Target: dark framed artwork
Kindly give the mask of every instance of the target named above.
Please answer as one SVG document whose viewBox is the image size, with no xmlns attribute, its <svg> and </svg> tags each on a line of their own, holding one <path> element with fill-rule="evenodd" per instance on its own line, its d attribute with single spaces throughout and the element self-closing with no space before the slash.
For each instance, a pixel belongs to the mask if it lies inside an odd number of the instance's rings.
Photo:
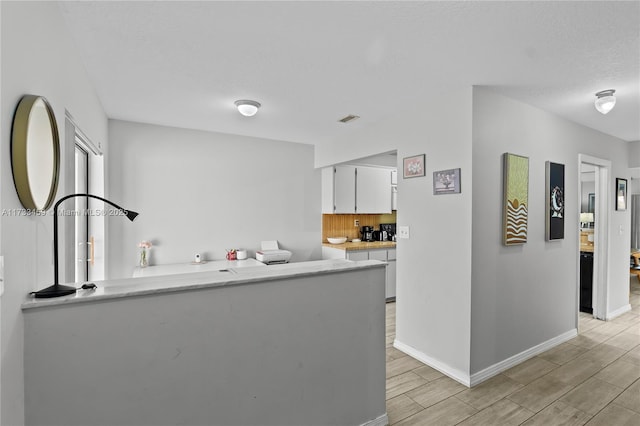
<svg viewBox="0 0 640 426">
<path fill-rule="evenodd" d="M 435 195 L 452 194 L 461 193 L 461 168 L 438 171 L 433 171 L 433 194 Z"/>
<path fill-rule="evenodd" d="M 625 211 L 627 208 L 627 179 L 616 178 L 616 211 Z"/>
<path fill-rule="evenodd" d="M 527 242 L 528 226 L 528 194 L 529 172 L 529 158 L 509 153 L 504 153 L 503 158 L 503 241 L 506 246 L 523 244 Z"/>
<path fill-rule="evenodd" d="M 421 177 L 425 177 L 425 154 L 422 154 L 409 157 L 405 157 L 403 160 L 403 178 Z"/>
<path fill-rule="evenodd" d="M 549 241 L 564 239 L 565 198 L 565 165 L 548 161 L 546 163 L 546 199 L 546 239 Z"/>
</svg>

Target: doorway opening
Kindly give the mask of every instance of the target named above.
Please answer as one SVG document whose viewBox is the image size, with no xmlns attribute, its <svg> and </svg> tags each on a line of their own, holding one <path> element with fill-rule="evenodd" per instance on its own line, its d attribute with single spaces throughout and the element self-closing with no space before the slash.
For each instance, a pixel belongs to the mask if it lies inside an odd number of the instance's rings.
<svg viewBox="0 0 640 426">
<path fill-rule="evenodd" d="M 92 263 L 93 255 L 92 241 L 90 241 L 89 220 L 88 197 L 75 197 L 75 211 L 79 213 L 75 217 L 75 282 L 89 281 L 89 264 Z M 76 139 L 75 150 L 75 182 L 74 193 L 88 193 L 89 189 L 89 153 Z"/>
<path fill-rule="evenodd" d="M 103 204 L 97 200 L 85 197 L 75 197 L 75 217 L 66 219 L 70 221 L 65 226 L 64 240 L 65 254 L 65 276 L 67 281 L 82 282 L 105 279 L 105 212 Z M 65 110 L 65 144 L 67 151 L 68 164 L 73 164 L 73 168 L 69 167 L 65 187 L 65 193 L 88 193 L 104 197 L 104 161 L 101 143 L 95 144 L 78 126 L 69 112 Z"/>
<path fill-rule="evenodd" d="M 578 329 L 580 312 L 587 313 L 600 320 L 606 319 L 608 302 L 608 263 L 609 208 L 610 193 L 609 189 L 611 161 L 580 154 L 579 159 L 579 180 L 580 184 L 579 197 L 580 214 L 579 247 L 580 254 L 578 268 L 576 327 Z"/>
</svg>

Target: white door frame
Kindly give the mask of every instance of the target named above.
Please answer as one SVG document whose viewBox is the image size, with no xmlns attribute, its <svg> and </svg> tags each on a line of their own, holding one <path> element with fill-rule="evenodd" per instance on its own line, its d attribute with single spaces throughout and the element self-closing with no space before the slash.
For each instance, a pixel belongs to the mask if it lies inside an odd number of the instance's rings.
<svg viewBox="0 0 640 426">
<path fill-rule="evenodd" d="M 594 233 L 594 258 L 593 281 L 593 317 L 605 320 L 607 316 L 609 293 L 609 250 L 611 190 L 610 189 L 612 164 L 610 160 L 606 160 L 584 154 L 579 154 L 578 171 L 578 181 L 581 182 L 580 173 L 582 164 L 596 165 L 595 178 L 595 213 L 596 219 Z M 577 302 L 576 317 L 576 329 L 579 323 L 580 264 L 578 259 L 578 267 L 576 297 Z M 578 206 L 581 206 L 581 194 L 578 190 Z M 578 253 L 580 250 L 580 238 L 577 239 Z"/>
<path fill-rule="evenodd" d="M 67 172 L 64 194 L 70 194 L 74 192 L 75 182 L 75 146 L 78 145 L 88 152 L 89 170 L 89 182 L 88 193 L 104 197 L 104 160 L 101 143 L 96 144 L 79 128 L 69 111 L 65 110 L 65 145 L 70 154 L 66 158 L 70 165 Z M 95 263 L 89 270 L 89 281 L 104 280 L 106 267 L 105 242 L 104 236 L 106 231 L 105 224 L 106 217 L 102 214 L 95 214 L 89 215 L 89 228 L 94 239 Z M 75 241 L 74 228 L 64 232 L 65 252 L 75 254 L 75 246 L 70 242 Z M 75 256 L 71 260 L 67 260 L 65 264 L 67 271 L 67 281 L 72 282 L 69 278 L 75 276 Z M 90 198 L 87 208 L 92 211 L 102 210 L 103 203 Z"/>
</svg>

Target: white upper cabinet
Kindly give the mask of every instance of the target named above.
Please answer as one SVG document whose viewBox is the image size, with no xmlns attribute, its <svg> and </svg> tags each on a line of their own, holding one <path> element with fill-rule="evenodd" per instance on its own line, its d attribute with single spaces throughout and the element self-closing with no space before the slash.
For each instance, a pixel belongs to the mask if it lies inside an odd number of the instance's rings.
<svg viewBox="0 0 640 426">
<path fill-rule="evenodd" d="M 336 166 L 334 176 L 334 198 L 335 208 L 334 213 L 359 213 L 356 209 L 356 168 L 351 166 Z"/>
<path fill-rule="evenodd" d="M 391 177 L 391 170 L 387 169 L 370 167 L 357 167 L 356 190 L 356 199 L 357 213 L 362 214 L 375 213 L 373 214 L 386 213 L 391 213 L 392 209 L 391 202 L 391 187 L 390 183 Z"/>
<path fill-rule="evenodd" d="M 356 168 L 352 166 L 336 166 L 322 169 L 322 213 L 326 214 L 339 213 L 348 213 L 352 214 L 356 212 Z"/>
<path fill-rule="evenodd" d="M 343 214 L 391 213 L 391 188 L 390 184 L 391 170 L 387 169 L 371 167 L 337 166 L 322 169 L 322 213 L 328 214 L 332 213 Z"/>
</svg>

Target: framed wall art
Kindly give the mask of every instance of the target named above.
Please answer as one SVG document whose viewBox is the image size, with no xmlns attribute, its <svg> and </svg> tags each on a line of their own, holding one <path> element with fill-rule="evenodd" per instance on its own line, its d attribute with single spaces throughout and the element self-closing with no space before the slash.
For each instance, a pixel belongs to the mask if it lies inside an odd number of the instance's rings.
<svg viewBox="0 0 640 426">
<path fill-rule="evenodd" d="M 461 193 L 461 168 L 438 171 L 433 172 L 433 194 L 436 195 L 450 194 Z"/>
<path fill-rule="evenodd" d="M 627 208 L 627 179 L 616 178 L 616 211 L 625 211 Z"/>
<path fill-rule="evenodd" d="M 529 158 L 509 153 L 504 153 L 503 158 L 503 241 L 506 246 L 523 244 L 527 242 L 528 222 L 528 194 L 529 172 Z"/>
<path fill-rule="evenodd" d="M 590 213 L 595 213 L 595 193 L 588 193 L 588 210 L 586 210 Z"/>
<path fill-rule="evenodd" d="M 424 177 L 425 175 L 425 154 L 422 154 L 409 157 L 405 157 L 403 160 L 403 178 Z"/>
<path fill-rule="evenodd" d="M 548 161 L 546 163 L 546 195 L 545 199 L 546 207 L 546 239 L 549 241 L 564 239 L 565 198 L 565 165 Z"/>
</svg>

